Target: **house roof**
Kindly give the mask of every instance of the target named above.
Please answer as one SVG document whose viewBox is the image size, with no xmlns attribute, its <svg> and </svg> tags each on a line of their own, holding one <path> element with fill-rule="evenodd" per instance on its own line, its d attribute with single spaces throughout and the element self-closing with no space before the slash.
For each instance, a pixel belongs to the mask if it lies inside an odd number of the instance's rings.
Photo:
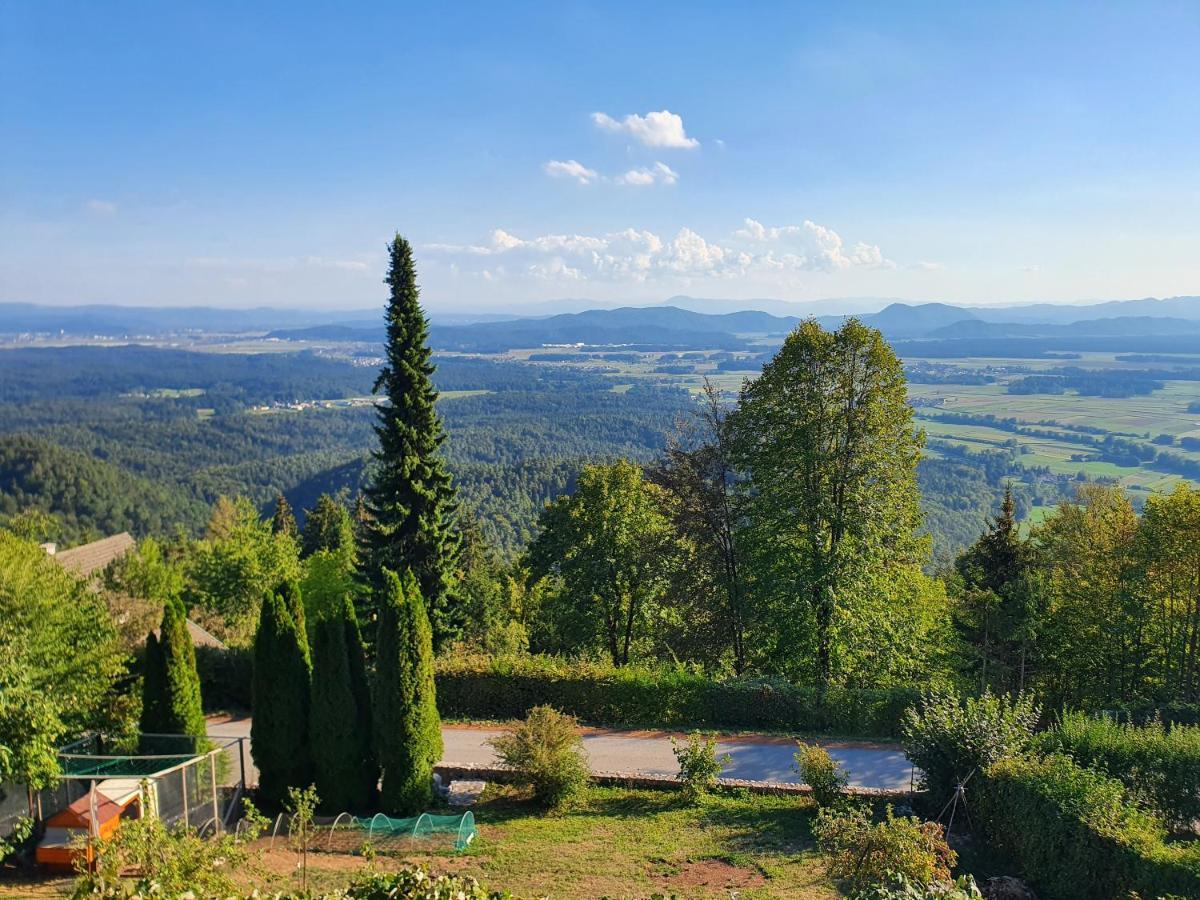
<svg viewBox="0 0 1200 900">
<path fill-rule="evenodd" d="M 66 569 L 83 577 L 88 577 L 103 569 L 113 561 L 133 549 L 137 544 L 129 533 L 123 532 L 116 535 L 63 551 L 55 553 L 53 557 Z"/>
<path fill-rule="evenodd" d="M 198 624 L 188 619 L 187 626 L 193 645 L 198 647 L 206 646 L 224 650 L 226 646 L 222 641 Z"/>
</svg>

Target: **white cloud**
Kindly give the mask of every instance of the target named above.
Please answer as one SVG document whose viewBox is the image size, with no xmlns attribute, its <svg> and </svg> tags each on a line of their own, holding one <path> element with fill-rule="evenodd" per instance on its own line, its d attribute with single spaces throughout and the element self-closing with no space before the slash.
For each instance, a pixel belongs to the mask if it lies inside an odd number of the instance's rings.
<svg viewBox="0 0 1200 900">
<path fill-rule="evenodd" d="M 735 237 L 755 246 L 770 245 L 782 254 L 777 257 L 773 248 L 763 255 L 770 268 L 793 268 L 827 272 L 858 267 L 887 269 L 894 268 L 895 264 L 885 257 L 878 246 L 859 242 L 847 251 L 841 236 L 832 229 L 807 220 L 800 225 L 766 226 L 754 219 L 746 218 L 742 227 L 734 233 Z"/>
<path fill-rule="evenodd" d="M 617 133 L 625 133 L 646 146 L 669 148 L 695 148 L 700 142 L 687 136 L 684 127 L 682 117 L 667 110 L 650 112 L 645 115 L 629 114 L 619 121 L 602 112 L 592 113 L 592 119 L 596 126 L 604 130 Z"/>
<path fill-rule="evenodd" d="M 678 180 L 678 173 L 662 162 L 657 162 L 651 167 L 643 167 L 630 170 L 614 179 L 619 184 L 634 186 L 649 186 L 659 183 L 666 185 L 674 185 Z"/>
<path fill-rule="evenodd" d="M 807 220 L 800 225 L 768 226 L 750 218 L 726 240 L 712 240 L 685 226 L 670 240 L 650 231 L 633 229 L 594 235 L 578 234 L 548 234 L 525 238 L 497 228 L 484 243 L 467 245 L 428 244 L 423 251 L 447 258 L 465 271 L 489 280 L 507 276 L 566 281 L 644 282 L 656 279 L 727 278 L 759 273 L 780 276 L 804 272 L 830 273 L 847 270 L 883 270 L 896 268 L 878 246 L 861 242 L 848 247 L 836 231 Z"/>
<path fill-rule="evenodd" d="M 587 167 L 572 158 L 566 161 L 552 160 L 545 163 L 543 167 L 546 173 L 553 177 L 566 178 L 571 178 L 582 184 L 587 184 L 595 180 L 599 177 L 596 171 Z"/>
<path fill-rule="evenodd" d="M 101 215 L 114 215 L 117 211 L 117 204 L 113 202 L 99 199 L 89 199 L 85 205 L 86 210 L 91 213 Z"/>
<path fill-rule="evenodd" d="M 913 270 L 929 272 L 942 271 L 946 269 L 945 265 L 941 263 L 932 261 L 918 261 L 907 267 Z"/>
</svg>

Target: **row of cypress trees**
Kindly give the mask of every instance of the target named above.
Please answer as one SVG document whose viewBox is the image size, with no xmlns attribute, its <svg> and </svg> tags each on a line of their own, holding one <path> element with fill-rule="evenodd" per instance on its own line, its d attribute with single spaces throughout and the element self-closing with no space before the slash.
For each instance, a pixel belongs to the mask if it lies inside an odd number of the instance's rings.
<svg viewBox="0 0 1200 900">
<path fill-rule="evenodd" d="M 259 798 L 266 807 L 280 807 L 289 788 L 315 783 L 323 808 L 332 812 L 373 810 L 405 815 L 423 811 L 431 801 L 431 773 L 443 750 L 435 698 L 431 628 L 415 577 L 407 569 L 401 576 L 386 570 L 379 608 L 373 684 L 369 678 L 363 641 L 351 599 L 316 615 L 306 631 L 298 587 L 288 584 L 264 600 L 254 647 L 252 751 L 259 774 Z"/>
</svg>

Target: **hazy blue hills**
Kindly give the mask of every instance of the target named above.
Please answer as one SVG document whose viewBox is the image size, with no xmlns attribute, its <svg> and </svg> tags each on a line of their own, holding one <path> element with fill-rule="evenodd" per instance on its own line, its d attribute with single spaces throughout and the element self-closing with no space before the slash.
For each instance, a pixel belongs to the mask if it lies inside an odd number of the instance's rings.
<svg viewBox="0 0 1200 900">
<path fill-rule="evenodd" d="M 782 337 L 802 320 L 802 316 L 747 309 L 731 312 L 699 311 L 707 303 L 715 310 L 732 301 L 678 299 L 692 308 L 665 305 L 607 308 L 522 317 L 500 314 L 440 314 L 431 317 L 430 340 L 436 350 L 487 353 L 552 345 L 579 345 L 653 350 L 708 349 L 737 350 Z M 1169 345 L 1183 341 L 1187 351 L 1196 351 L 1195 339 L 1200 333 L 1200 296 L 1108 302 L 1090 305 L 1039 305 L 983 308 L 937 303 L 890 303 L 878 311 L 859 313 L 861 319 L 895 341 L 959 341 L 1070 340 L 1072 348 L 1101 349 L 1087 342 L 1102 338 L 1169 339 Z M 42 333 L 125 338 L 197 333 L 265 335 L 276 340 L 380 344 L 384 337 L 383 318 L 370 311 L 337 312 L 262 308 L 231 310 L 202 307 L 166 308 L 106 306 L 49 307 L 27 304 L 0 304 L 0 334 Z M 772 300 L 775 309 L 790 306 L 809 315 L 831 308 L 832 300 L 793 305 Z M 838 327 L 846 314 L 819 314 L 816 319 L 825 327 Z M 1133 349 L 1159 348 L 1163 341 L 1153 342 Z"/>
<path fill-rule="evenodd" d="M 1136 336 L 1200 334 L 1200 321 L 1169 317 L 1125 316 L 1113 318 L 1100 318 L 1072 322 L 1068 324 L 1040 323 L 1011 323 L 989 322 L 976 319 L 955 322 L 928 332 L 925 337 L 942 339 L 989 337 L 993 338 L 1115 336 Z"/>
</svg>

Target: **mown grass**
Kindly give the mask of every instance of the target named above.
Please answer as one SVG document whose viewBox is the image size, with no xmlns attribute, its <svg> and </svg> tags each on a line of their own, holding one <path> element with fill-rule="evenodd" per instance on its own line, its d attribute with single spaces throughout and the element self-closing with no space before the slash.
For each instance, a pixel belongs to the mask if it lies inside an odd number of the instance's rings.
<svg viewBox="0 0 1200 900">
<path fill-rule="evenodd" d="M 470 849 L 458 859 L 462 870 L 521 896 L 579 897 L 630 897 L 659 893 L 701 897 L 705 896 L 778 897 L 819 898 L 839 896 L 826 878 L 822 862 L 814 849 L 810 828 L 814 809 L 808 798 L 759 796 L 742 793 L 713 795 L 693 805 L 676 792 L 595 787 L 575 809 L 552 814 L 532 805 L 512 788 L 490 786 L 475 811 L 479 836 Z"/>
</svg>

